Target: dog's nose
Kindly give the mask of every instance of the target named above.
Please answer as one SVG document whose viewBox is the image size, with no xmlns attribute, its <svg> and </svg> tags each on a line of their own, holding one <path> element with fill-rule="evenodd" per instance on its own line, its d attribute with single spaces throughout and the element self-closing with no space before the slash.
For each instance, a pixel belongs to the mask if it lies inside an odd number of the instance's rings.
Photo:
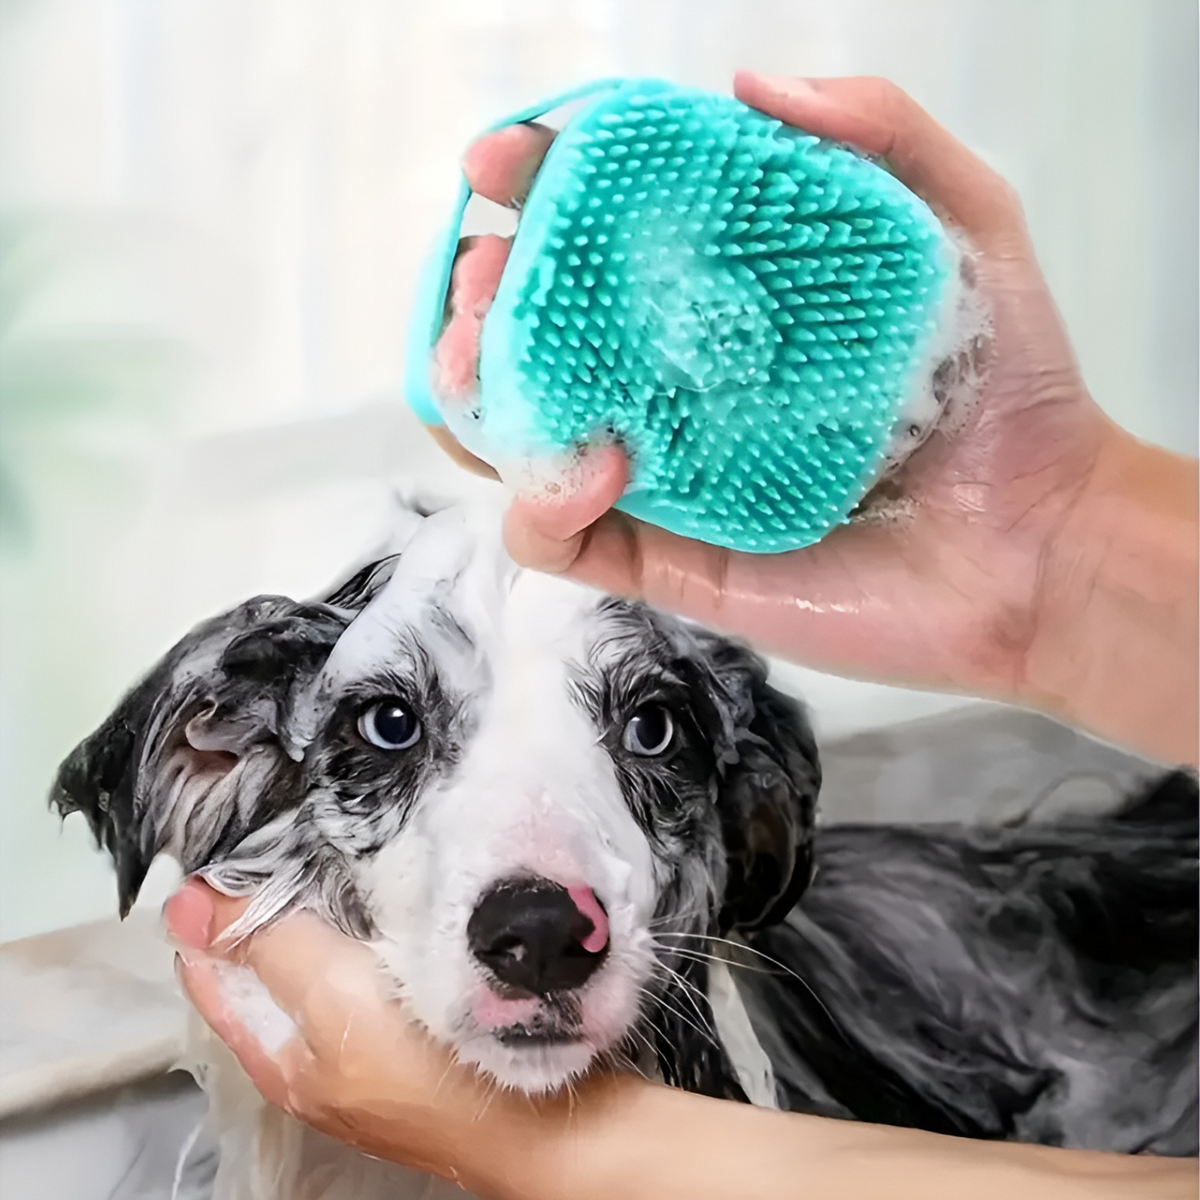
<svg viewBox="0 0 1200 1200">
<path fill-rule="evenodd" d="M 467 933 L 471 953 L 503 984 L 537 995 L 580 987 L 593 973 L 608 953 L 607 917 L 589 888 L 567 889 L 548 880 L 536 878 L 502 882 L 483 896 L 468 922 Z M 582 904 L 573 895 L 578 891 Z"/>
</svg>

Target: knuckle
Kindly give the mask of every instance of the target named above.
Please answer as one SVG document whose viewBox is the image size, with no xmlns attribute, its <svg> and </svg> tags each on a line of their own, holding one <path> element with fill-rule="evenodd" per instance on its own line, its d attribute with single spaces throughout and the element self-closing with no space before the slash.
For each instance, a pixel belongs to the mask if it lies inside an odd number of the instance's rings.
<svg viewBox="0 0 1200 1200">
<path fill-rule="evenodd" d="M 1023 226 L 1026 218 L 1024 202 L 1016 187 L 1006 179 L 1001 176 L 997 176 L 999 198 L 1014 220 Z"/>
<path fill-rule="evenodd" d="M 989 167 L 986 176 L 991 195 L 990 202 L 993 226 L 998 234 L 1023 236 L 1027 229 L 1026 215 L 1023 201 L 1016 187 L 996 171 Z"/>
<path fill-rule="evenodd" d="M 899 125 L 908 121 L 917 110 L 917 106 L 910 96 L 891 80 L 876 76 L 865 77 L 863 82 L 867 97 L 873 108 L 893 125 Z"/>
</svg>

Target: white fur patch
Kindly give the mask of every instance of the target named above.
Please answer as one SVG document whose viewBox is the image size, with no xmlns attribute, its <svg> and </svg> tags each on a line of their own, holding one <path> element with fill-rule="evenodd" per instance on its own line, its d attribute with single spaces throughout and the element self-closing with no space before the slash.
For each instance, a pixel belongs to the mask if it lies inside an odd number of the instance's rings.
<svg viewBox="0 0 1200 1200">
<path fill-rule="evenodd" d="M 505 1083 L 535 1092 L 554 1089 L 587 1068 L 595 1056 L 622 1040 L 638 1011 L 640 989 L 651 976 L 652 952 L 648 930 L 657 898 L 655 863 L 648 843 L 624 801 L 608 753 L 598 742 L 595 727 L 569 695 L 569 666 L 586 662 L 597 595 L 561 580 L 500 570 L 488 554 L 469 554 L 452 592 L 441 599 L 476 644 L 475 678 L 460 660 L 455 677 L 476 703 L 475 732 L 455 773 L 421 797 L 403 830 L 363 871 L 362 892 L 372 898 L 373 915 L 384 936 L 378 948 L 413 1014 L 437 1037 L 455 1046 L 461 1060 L 475 1063 Z M 466 927 L 476 904 L 489 887 L 516 876 L 535 876 L 592 890 L 608 914 L 610 944 L 606 962 L 580 991 L 581 1042 L 512 1049 L 494 1038 L 488 1021 L 477 1018 L 482 976 L 467 947 Z"/>
<path fill-rule="evenodd" d="M 753 1029 L 745 1006 L 728 965 L 718 961 L 711 961 L 708 970 L 708 994 L 718 1035 L 749 1101 L 759 1107 L 778 1108 L 775 1075 L 771 1062 Z"/>
</svg>

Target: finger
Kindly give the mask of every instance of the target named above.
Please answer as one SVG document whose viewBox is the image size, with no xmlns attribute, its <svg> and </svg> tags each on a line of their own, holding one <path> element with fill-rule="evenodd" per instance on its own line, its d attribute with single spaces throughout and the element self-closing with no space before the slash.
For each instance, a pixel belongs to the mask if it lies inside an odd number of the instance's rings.
<svg viewBox="0 0 1200 1200">
<path fill-rule="evenodd" d="M 981 618 L 970 597 L 982 593 L 981 570 L 970 558 L 959 562 L 944 528 L 933 527 L 914 537 L 914 527 L 839 527 L 813 546 L 777 555 L 741 554 L 686 539 L 612 511 L 591 528 L 567 574 L 595 588 L 636 597 L 716 629 L 751 637 L 757 648 L 821 670 L 852 677 L 954 688 L 962 685 L 965 661 L 991 671 L 989 686 L 996 675 L 985 644 L 981 658 L 978 630 Z"/>
<path fill-rule="evenodd" d="M 889 81 L 870 77 L 810 80 L 769 77 L 742 70 L 735 75 L 734 94 L 749 105 L 815 135 L 849 143 L 868 153 L 884 157 L 899 179 L 966 232 L 980 249 L 1006 249 L 1026 243 L 1021 205 L 1011 186 L 932 118 L 911 97 Z"/>
<path fill-rule="evenodd" d="M 510 126 L 481 138 L 470 146 L 464 158 L 463 170 L 472 191 L 497 203 L 510 207 L 519 207 L 527 196 L 535 176 L 555 136 L 554 130 L 535 123 L 525 123 Z"/>
<path fill-rule="evenodd" d="M 505 516 L 504 533 L 506 546 L 513 559 L 521 565 L 551 573 L 565 572 L 579 556 L 590 527 L 619 500 L 628 483 L 628 462 L 619 447 L 610 445 L 589 450 L 583 454 L 572 476 L 559 485 L 557 491 L 546 490 L 520 496 L 514 500 Z"/>
<path fill-rule="evenodd" d="M 232 1051 L 254 1084 L 266 1099 L 280 1107 L 287 1107 L 289 1089 L 283 1071 L 259 1041 L 233 1013 L 226 1001 L 219 970 L 215 963 L 205 955 L 188 955 L 176 957 L 176 974 L 187 997 L 211 1029 Z"/>
<path fill-rule="evenodd" d="M 247 909 L 249 899 L 223 895 L 199 878 L 192 878 L 169 900 L 165 910 L 169 929 L 185 946 L 207 948 L 207 956 L 250 967 L 285 1012 L 307 1028 L 310 1018 L 321 1015 L 347 995 L 365 997 L 379 990 L 378 960 L 375 954 L 307 911 L 294 911 L 248 937 L 233 941 L 225 936 Z"/>
<path fill-rule="evenodd" d="M 177 942 L 194 950 L 206 950 L 211 944 L 217 932 L 214 928 L 215 918 L 213 899 L 217 894 L 203 879 L 193 877 L 186 880 L 182 886 L 168 899 L 163 908 L 163 917 L 168 933 Z"/>
<path fill-rule="evenodd" d="M 741 558 L 724 549 L 677 535 L 612 510 L 590 528 L 568 572 L 571 577 L 596 588 L 643 600 L 654 605 L 717 627 L 724 625 L 729 598 L 726 593 L 731 558 Z"/>
<path fill-rule="evenodd" d="M 444 405 L 462 409 L 478 396 L 480 350 L 484 319 L 496 294 L 511 246 L 511 240 L 494 234 L 462 239 L 452 273 L 449 301 L 450 318 L 433 348 L 432 374 L 434 391 Z"/>
<path fill-rule="evenodd" d="M 600 590 L 635 598 L 717 629 L 743 634 L 753 630 L 754 642 L 767 652 L 780 652 L 824 668 L 855 666 L 863 656 L 856 643 L 894 639 L 894 631 L 871 628 L 859 638 L 855 625 L 872 626 L 875 606 L 864 597 L 854 572 L 847 569 L 846 541 L 861 541 L 867 530 L 836 530 L 818 546 L 779 555 L 743 554 L 683 537 L 611 510 L 587 530 L 565 574 Z M 898 593 L 902 580 L 888 580 Z M 871 555 L 862 547 L 864 559 Z"/>
<path fill-rule="evenodd" d="M 308 1033 L 327 1029 L 327 1017 L 382 995 L 378 956 L 366 946 L 350 939 L 308 911 L 292 912 L 239 944 L 228 953 L 231 959 L 251 969 L 266 987 L 278 1005 Z"/>
</svg>

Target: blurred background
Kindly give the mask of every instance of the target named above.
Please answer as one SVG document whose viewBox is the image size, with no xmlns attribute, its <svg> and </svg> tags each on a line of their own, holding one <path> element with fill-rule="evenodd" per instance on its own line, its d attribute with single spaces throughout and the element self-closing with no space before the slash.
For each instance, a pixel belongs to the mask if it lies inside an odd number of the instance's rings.
<svg viewBox="0 0 1200 1200">
<path fill-rule="evenodd" d="M 398 392 L 407 309 L 420 257 L 443 219 L 460 148 L 494 118 L 594 75 L 646 73 L 727 91 L 734 67 L 807 75 L 874 73 L 890 76 L 1011 179 L 1022 194 L 1042 261 L 1097 400 L 1137 435 L 1194 455 L 1197 437 L 1197 10 L 1188 0 L 0 0 L 0 941 L 111 913 L 113 878 L 78 817 L 61 827 L 44 804 L 56 762 L 108 713 L 122 691 L 194 622 L 261 590 L 306 595 L 324 585 L 377 539 L 396 480 L 448 493 L 465 486 L 409 417 Z M 826 734 L 870 727 L 958 702 L 790 672 Z M 158 872 L 147 902 L 161 899 L 170 875 Z"/>
</svg>

